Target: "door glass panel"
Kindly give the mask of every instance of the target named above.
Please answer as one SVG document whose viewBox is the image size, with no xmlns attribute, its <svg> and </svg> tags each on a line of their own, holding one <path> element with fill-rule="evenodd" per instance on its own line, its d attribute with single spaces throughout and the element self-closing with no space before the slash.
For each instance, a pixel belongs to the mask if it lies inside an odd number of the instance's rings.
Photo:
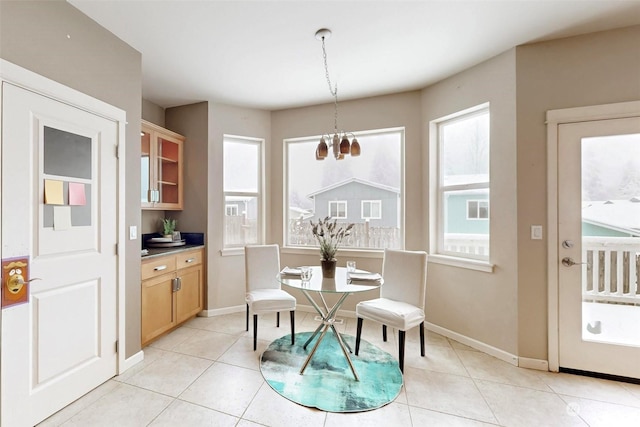
<svg viewBox="0 0 640 427">
<path fill-rule="evenodd" d="M 584 138 L 581 145 L 582 157 L 582 340 L 640 347 L 640 289 L 639 285 L 640 265 L 640 134 Z"/>
<path fill-rule="evenodd" d="M 152 201 L 150 197 L 151 167 L 150 161 L 151 147 L 150 134 L 147 132 L 142 132 L 141 141 L 141 202 L 148 203 Z"/>
<path fill-rule="evenodd" d="M 178 185 L 179 169 L 178 165 L 179 157 L 179 145 L 174 142 L 162 138 L 158 138 L 158 162 L 157 166 L 158 174 L 157 180 L 160 193 L 160 203 L 178 203 Z"/>
</svg>

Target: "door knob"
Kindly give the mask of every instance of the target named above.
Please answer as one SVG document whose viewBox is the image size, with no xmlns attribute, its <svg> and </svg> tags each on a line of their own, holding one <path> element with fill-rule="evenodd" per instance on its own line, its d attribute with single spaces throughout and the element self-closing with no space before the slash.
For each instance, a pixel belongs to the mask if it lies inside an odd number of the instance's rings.
<svg viewBox="0 0 640 427">
<path fill-rule="evenodd" d="M 588 263 L 575 262 L 572 258 L 568 257 L 564 257 L 561 261 L 562 265 L 569 267 L 576 265 L 579 265 L 586 264 Z"/>
</svg>

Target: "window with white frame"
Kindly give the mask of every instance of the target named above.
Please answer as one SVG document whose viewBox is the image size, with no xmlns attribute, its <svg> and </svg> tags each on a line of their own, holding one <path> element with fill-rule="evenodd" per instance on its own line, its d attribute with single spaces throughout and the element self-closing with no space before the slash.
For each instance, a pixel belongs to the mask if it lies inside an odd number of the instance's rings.
<svg viewBox="0 0 640 427">
<path fill-rule="evenodd" d="M 329 216 L 333 219 L 347 219 L 347 201 L 329 201 L 328 212 L 329 210 Z"/>
<path fill-rule="evenodd" d="M 432 122 L 431 131 L 436 133 L 431 143 L 435 143 L 435 157 L 437 164 L 432 163 L 436 168 L 437 174 L 433 188 L 435 192 L 436 213 L 435 217 L 437 234 L 435 247 L 431 248 L 438 254 L 489 261 L 490 248 L 489 208 L 490 198 L 490 113 L 488 103 Z M 470 219 L 483 219 L 483 221 L 470 221 Z"/>
<path fill-rule="evenodd" d="M 248 244 L 259 244 L 263 242 L 264 211 L 263 206 L 263 150 L 264 140 L 240 136 L 224 135 L 223 144 L 223 183 L 225 203 L 224 248 L 242 247 Z"/>
<path fill-rule="evenodd" d="M 375 219 L 382 219 L 382 204 L 381 200 L 361 200 L 361 218 L 366 220 Z"/>
<path fill-rule="evenodd" d="M 467 219 L 489 219 L 489 200 L 467 200 Z"/>
<path fill-rule="evenodd" d="M 237 216 L 238 214 L 238 205 L 232 204 L 231 205 L 227 204 L 225 207 L 225 212 L 226 216 Z"/>
<path fill-rule="evenodd" d="M 316 160 L 315 152 L 321 136 L 313 136 L 284 140 L 285 162 L 285 186 L 284 209 L 285 214 L 284 241 L 287 247 L 318 247 L 310 229 L 310 220 L 316 222 L 319 218 L 332 217 L 342 224 L 354 224 L 351 235 L 341 243 L 341 249 L 359 249 L 382 250 L 386 248 L 402 249 L 404 234 L 403 199 L 404 157 L 404 128 L 385 129 L 355 132 L 361 148 L 361 154 L 355 157 L 348 155 L 338 161 L 331 154 L 323 160 Z M 370 222 L 364 216 L 371 218 L 380 217 L 374 222 Z M 385 216 L 381 215 L 384 208 Z"/>
</svg>

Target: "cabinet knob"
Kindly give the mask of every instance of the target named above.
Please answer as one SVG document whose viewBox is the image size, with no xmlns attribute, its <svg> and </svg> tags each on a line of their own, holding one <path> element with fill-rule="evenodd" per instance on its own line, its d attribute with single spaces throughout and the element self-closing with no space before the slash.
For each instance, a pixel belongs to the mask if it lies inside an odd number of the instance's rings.
<svg viewBox="0 0 640 427">
<path fill-rule="evenodd" d="M 154 271 L 161 271 L 166 269 L 168 267 L 165 265 L 160 265 L 162 266 L 158 266 L 154 268 Z"/>
<path fill-rule="evenodd" d="M 191 263 L 195 261 L 195 258 L 190 258 L 184 261 L 187 263 Z"/>
</svg>

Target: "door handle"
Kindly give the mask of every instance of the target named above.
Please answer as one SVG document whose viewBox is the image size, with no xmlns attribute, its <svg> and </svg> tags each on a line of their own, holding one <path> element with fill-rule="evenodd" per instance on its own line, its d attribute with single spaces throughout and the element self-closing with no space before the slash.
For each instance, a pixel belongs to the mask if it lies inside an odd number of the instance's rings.
<svg viewBox="0 0 640 427">
<path fill-rule="evenodd" d="M 561 261 L 562 265 L 567 266 L 565 267 L 570 267 L 576 265 L 580 265 L 587 264 L 589 263 L 576 262 L 570 257 L 564 257 Z"/>
</svg>

